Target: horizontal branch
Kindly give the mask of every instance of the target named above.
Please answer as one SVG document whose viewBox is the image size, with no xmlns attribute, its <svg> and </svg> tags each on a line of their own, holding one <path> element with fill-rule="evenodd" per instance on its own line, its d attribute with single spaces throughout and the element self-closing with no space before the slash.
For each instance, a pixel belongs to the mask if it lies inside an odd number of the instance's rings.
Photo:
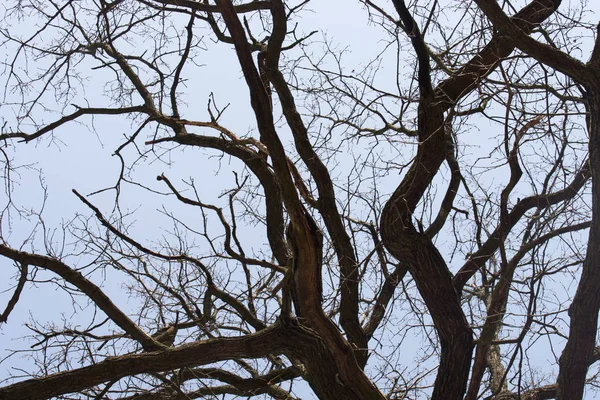
<svg viewBox="0 0 600 400">
<path fill-rule="evenodd" d="M 192 343 L 166 350 L 108 358 L 101 362 L 93 365 L 40 378 L 26 380 L 15 384 L 0 388 L 0 399 L 26 399 L 30 400 L 43 399 L 83 390 L 108 381 L 118 380 L 124 377 L 208 364 L 216 362 L 240 358 L 259 358 L 271 354 L 278 354 L 284 340 L 283 329 L 279 324 L 257 333 L 242 337 L 210 339 L 206 341 Z"/>
<path fill-rule="evenodd" d="M 289 381 L 298 377 L 302 373 L 295 366 L 282 369 L 272 371 L 264 375 L 254 376 L 250 378 L 243 378 L 236 374 L 217 368 L 202 368 L 184 369 L 174 378 L 173 386 L 192 380 L 207 379 L 214 380 L 218 380 L 227 384 L 219 386 L 202 386 L 201 388 L 185 393 L 185 399 L 210 398 L 223 394 L 235 395 L 242 397 L 247 397 L 250 392 L 254 397 L 268 392 L 273 398 L 278 399 L 295 400 L 288 393 L 277 385 L 282 382 Z M 138 393 L 132 396 L 123 397 L 119 400 L 164 400 L 170 397 L 174 387 L 169 386 L 153 392 L 147 393 Z"/>
<path fill-rule="evenodd" d="M 116 115 L 134 113 L 146 113 L 147 109 L 143 106 L 136 106 L 120 108 L 81 108 L 76 106 L 78 110 L 71 114 L 66 115 L 55 121 L 45 126 L 34 133 L 30 134 L 23 132 L 11 132 L 3 134 L 0 134 L 0 140 L 4 140 L 16 138 L 23 139 L 24 142 L 28 142 L 40 137 L 45 134 L 52 131 L 66 123 L 85 115 Z"/>
<path fill-rule="evenodd" d="M 213 12 L 220 12 L 218 6 L 197 1 L 187 0 L 151 0 L 158 4 L 186 7 L 196 11 Z M 238 13 L 246 13 L 261 10 L 266 10 L 271 8 L 271 1 L 266 1 L 255 0 L 247 3 L 235 5 L 234 10 Z"/>
</svg>

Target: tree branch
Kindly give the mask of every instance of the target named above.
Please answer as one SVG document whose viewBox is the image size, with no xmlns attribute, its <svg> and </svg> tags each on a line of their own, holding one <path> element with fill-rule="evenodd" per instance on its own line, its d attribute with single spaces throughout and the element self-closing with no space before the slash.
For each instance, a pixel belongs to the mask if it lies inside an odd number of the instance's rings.
<svg viewBox="0 0 600 400">
<path fill-rule="evenodd" d="M 164 371 L 207 364 L 216 362 L 241 358 L 259 358 L 271 354 L 280 354 L 286 336 L 281 326 L 275 325 L 260 332 L 242 337 L 228 338 L 217 338 L 188 344 L 160 351 L 114 357 L 110 357 L 99 363 L 81 368 L 55 374 L 40 378 L 28 380 L 0 388 L 0 399 L 26 399 L 30 400 L 45 399 L 55 396 L 78 391 L 112 380 L 117 380 L 127 376 Z"/>
<path fill-rule="evenodd" d="M 131 319 L 120 310 L 100 288 L 86 278 L 79 272 L 60 261 L 46 256 L 18 251 L 0 243 L 0 255 L 4 256 L 17 262 L 35 266 L 54 272 L 66 281 L 78 288 L 81 292 L 85 294 L 116 324 L 134 339 L 138 341 L 145 350 L 150 351 L 162 348 L 162 345 L 154 340 L 137 326 Z"/>
</svg>

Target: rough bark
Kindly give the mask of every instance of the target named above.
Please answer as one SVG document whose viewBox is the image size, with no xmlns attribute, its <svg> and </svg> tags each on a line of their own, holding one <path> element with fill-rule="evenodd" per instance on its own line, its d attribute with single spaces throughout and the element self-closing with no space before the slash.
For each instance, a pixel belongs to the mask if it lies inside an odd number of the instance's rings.
<svg viewBox="0 0 600 400">
<path fill-rule="evenodd" d="M 588 65 L 584 64 L 559 50 L 539 42 L 532 38 L 509 19 L 496 2 L 489 0 L 475 0 L 478 5 L 493 24 L 521 50 L 541 62 L 559 71 L 585 86 L 588 117 L 589 143 L 589 170 L 592 180 L 592 218 L 586 253 L 578 288 L 569 309 L 570 322 L 568 340 L 559 362 L 560 366 L 556 399 L 583 399 L 587 371 L 593 359 L 600 307 L 600 265 L 600 186 L 598 182 L 600 178 L 600 123 L 597 118 L 600 111 L 600 77 L 596 68 L 598 53 L 598 39 Z"/>
<path fill-rule="evenodd" d="M 437 248 L 425 234 L 417 231 L 412 222 L 412 215 L 419 201 L 445 158 L 444 116 L 437 107 L 429 105 L 422 100 L 419 116 L 419 148 L 414 162 L 403 180 L 383 209 L 381 220 L 381 232 L 383 242 L 390 253 L 401 262 L 407 264 L 411 273 L 432 317 L 440 342 L 441 349 L 440 363 L 432 397 L 434 399 L 460 399 L 464 394 L 469 372 L 473 345 L 472 332 L 461 308 L 460 300 L 452 284 L 452 276 Z"/>
<path fill-rule="evenodd" d="M 175 348 L 159 351 L 108 358 L 103 361 L 93 365 L 47 376 L 36 379 L 29 379 L 0 389 L 0 400 L 27 400 L 45 399 L 64 394 L 79 391 L 106 382 L 137 374 L 151 373 L 201 365 L 229 359 L 263 357 L 269 354 L 281 354 L 287 337 L 282 326 L 277 325 L 255 334 L 236 338 L 220 338 L 183 345 Z"/>
<path fill-rule="evenodd" d="M 291 282 L 295 299 L 294 306 L 303 326 L 312 331 L 323 342 L 322 351 L 313 352 L 303 351 L 314 356 L 302 359 L 308 370 L 309 382 L 314 391 L 323 399 L 346 397 L 360 399 L 382 399 L 383 395 L 364 373 L 355 356 L 353 349 L 330 319 L 323 312 L 319 293 L 322 249 L 318 248 L 318 234 L 315 226 L 300 200 L 291 175 L 283 147 L 274 125 L 270 100 L 253 60 L 243 27 L 230 0 L 217 0 L 217 4 L 233 40 L 240 65 L 250 92 L 251 102 L 261 137 L 268 149 L 273 163 L 273 168 L 281 189 L 282 197 L 290 217 L 291 230 L 294 241 L 294 255 Z M 275 64 L 267 53 L 266 65 Z M 275 10 L 279 2 L 274 2 Z"/>
<path fill-rule="evenodd" d="M 471 91 L 478 79 L 490 73 L 500 61 L 514 50 L 515 45 L 509 38 L 495 35 L 492 40 L 472 62 L 468 63 L 456 76 L 443 82 L 434 90 L 431 85 L 428 69 L 428 56 L 422 45 L 419 31 L 402 1 L 393 1 L 411 39 L 419 60 L 418 80 L 421 94 L 418 127 L 419 147 L 412 166 L 384 208 L 381 219 L 382 240 L 390 253 L 400 261 L 406 263 L 428 308 L 439 336 L 441 348 L 440 364 L 432 398 L 463 398 L 468 377 L 473 345 L 472 332 L 460 306 L 460 295 L 463 285 L 482 264 L 468 270 L 461 269 L 459 281 L 455 282 L 443 259 L 427 235 L 416 230 L 412 222 L 412 214 L 445 158 L 445 126 L 443 113 L 457 100 Z M 516 14 L 510 21 L 525 32 L 531 32 L 535 25 L 545 19 L 557 9 L 561 1 L 540 0 L 532 2 Z"/>
<path fill-rule="evenodd" d="M 592 219 L 586 254 L 577 291 L 569 308 L 570 323 L 569 338 L 561 356 L 559 363 L 560 367 L 557 381 L 558 385 L 557 399 L 583 399 L 586 375 L 590 364 L 593 359 L 598 325 L 598 315 L 600 308 L 600 161 L 600 85 L 587 85 L 588 111 L 590 115 L 590 140 L 589 144 L 590 158 L 590 166 L 592 177 Z M 596 79 L 600 78 L 596 72 L 592 77 Z"/>
</svg>

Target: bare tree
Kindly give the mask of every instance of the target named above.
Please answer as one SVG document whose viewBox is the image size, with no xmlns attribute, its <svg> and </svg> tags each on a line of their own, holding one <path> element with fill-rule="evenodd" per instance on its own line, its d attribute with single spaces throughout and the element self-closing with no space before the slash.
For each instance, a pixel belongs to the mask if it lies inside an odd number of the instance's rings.
<svg viewBox="0 0 600 400">
<path fill-rule="evenodd" d="M 274 0 L 172 0 L 56 1 L 7 1 L 0 31 L 5 49 L 1 146 L 5 198 L 0 219 L 0 252 L 8 296 L 0 320 L 7 335 L 25 297 L 57 290 L 69 296 L 81 312 L 62 321 L 29 321 L 30 349 L 18 349 L 1 363 L 7 367 L 22 353 L 36 361 L 30 369 L 5 379 L 0 399 L 89 398 L 97 399 L 300 398 L 311 390 L 319 399 L 577 399 L 598 387 L 596 335 L 600 308 L 600 190 L 595 180 L 600 178 L 600 40 L 587 3 L 563 5 L 559 0 L 498 1 L 358 1 L 361 13 L 346 13 L 347 2 L 332 2 L 330 20 L 352 18 L 351 25 L 372 27 L 372 56 L 352 55 L 305 21 L 322 3 Z M 107 185 L 87 176 L 83 179 L 95 189 L 84 196 L 75 177 L 72 193 L 57 193 L 41 178 L 41 195 L 76 198 L 81 210 L 59 228 L 47 225 L 45 204 L 32 212 L 23 198 L 23 170 L 37 170 L 21 161 L 32 146 L 68 146 L 67 132 L 75 127 L 96 132 L 85 148 L 98 142 L 117 143 L 109 149 L 119 167 Z M 211 92 L 202 86 L 209 79 L 236 81 L 238 92 Z M 128 209 L 151 200 L 163 206 L 155 214 L 133 213 Z M 116 120 L 129 131 L 120 139 L 102 125 Z M 159 220 L 171 223 L 159 239 L 146 227 Z M 119 306 L 124 296 L 108 295 L 119 284 L 128 290 L 130 306 Z M 23 240 L 11 232 L 28 220 L 34 226 Z M 168 171 L 150 179 L 144 173 L 157 165 Z M 223 71 L 219 77 L 203 75 L 204 64 Z"/>
</svg>

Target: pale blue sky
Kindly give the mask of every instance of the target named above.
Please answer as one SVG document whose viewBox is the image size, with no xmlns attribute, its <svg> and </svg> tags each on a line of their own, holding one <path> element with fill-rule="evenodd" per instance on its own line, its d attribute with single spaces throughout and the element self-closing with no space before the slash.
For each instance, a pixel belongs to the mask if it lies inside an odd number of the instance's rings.
<svg viewBox="0 0 600 400">
<path fill-rule="evenodd" d="M 20 144 L 14 154 L 14 165 L 29 165 L 33 168 L 21 169 L 13 195 L 16 203 L 26 209 L 39 210 L 44 198 L 39 183 L 40 172 L 44 183 L 49 189 L 43 216 L 46 227 L 50 232 L 56 229 L 56 245 L 61 241 L 60 224 L 70 220 L 78 212 L 89 216 L 89 211 L 71 192 L 71 188 L 87 194 L 114 184 L 120 165 L 111 152 L 134 130 L 129 122 L 117 117 L 103 117 L 94 119 L 94 131 L 84 124 L 70 124 L 55 132 L 56 142 L 45 139 L 26 145 Z M 229 45 L 214 45 L 207 37 L 208 53 L 200 52 L 196 61 L 202 67 L 186 69 L 190 80 L 185 100 L 188 104 L 184 115 L 190 119 L 207 120 L 206 105 L 209 93 L 213 92 L 219 104 L 231 103 L 224 120 L 226 125 L 241 136 L 252 130 L 255 124 L 247 100 L 247 90 L 234 54 Z M 299 25 L 302 31 L 322 30 L 315 40 L 326 38 L 341 48 L 347 48 L 344 65 L 348 72 L 361 69 L 384 48 L 383 36 L 377 26 L 367 23 L 366 14 L 359 3 L 345 0 L 316 1 L 304 13 Z M 152 154 L 135 172 L 135 179 L 153 189 L 162 191 L 165 187 L 154 178 L 163 172 L 175 180 L 193 177 L 201 184 L 203 201 L 219 202 L 219 194 L 232 183 L 232 173 L 239 165 L 235 160 L 208 158 L 210 152 L 188 149 L 164 156 L 166 161 L 174 161 L 173 165 L 153 159 Z M 85 321 L 86 316 L 78 316 L 79 309 L 73 307 L 69 297 L 47 284 L 35 288 L 29 283 L 7 325 L 0 326 L 0 360 L 8 354 L 4 349 L 27 348 L 29 343 L 19 338 L 28 331 L 20 326 L 33 319 L 40 321 L 57 321 L 60 327 L 61 319 Z M 165 196 L 148 196 L 146 190 L 126 184 L 121 195 L 123 211 L 136 211 L 131 233 L 146 244 L 158 239 L 170 224 L 155 211 L 164 205 L 168 207 L 177 204 Z M 35 217 L 28 220 L 15 217 L 10 226 L 3 220 L 4 240 L 18 248 L 38 222 Z M 118 274 L 108 274 L 101 287 L 124 309 L 134 310 L 138 301 L 127 298 L 120 283 L 115 281 Z M 14 268 L 3 258 L 0 262 L 0 307 L 4 307 L 14 284 Z M 85 92 L 76 99 L 81 103 L 86 98 L 92 106 L 100 99 L 103 82 L 97 78 L 87 81 Z M 19 368 L 29 366 L 30 362 L 18 355 L 0 363 L 0 381 Z M 395 75 L 393 52 L 388 50 L 378 82 L 384 82 Z M 92 201 L 107 214 L 112 210 L 114 191 L 91 197 Z M 353 159 L 340 159 L 336 171 L 342 176 L 354 168 Z M 410 339 L 402 348 L 402 356 L 411 359 L 418 355 L 418 347 L 409 345 Z M 478 147 L 486 144 L 481 135 L 473 134 L 469 144 L 474 145 L 471 150 L 476 156 Z M 44 252 L 40 226 L 32 246 L 38 251 Z M 592 1 L 586 6 L 597 13 L 589 19 L 599 21 L 600 2 Z M 538 367 L 542 369 L 548 364 L 543 353 L 545 345 L 541 347 Z M 81 70 L 93 77 L 98 72 L 91 70 L 95 63 L 87 63 Z M 10 121 L 12 117 L 10 108 L 5 107 L 0 110 L 0 115 Z M 389 192 L 400 177 L 392 175 L 389 179 Z M 25 33 L 33 28 L 25 23 L 15 28 Z M 52 121 L 57 116 L 48 114 L 40 118 L 46 121 Z M 263 234 L 256 236 L 257 243 L 265 243 Z M 588 39 L 582 46 L 590 50 L 592 42 Z M 0 48 L 0 58 L 5 59 L 6 48 Z M 78 257 L 69 257 L 69 261 L 76 263 Z M 28 243 L 23 248 L 30 251 L 32 245 Z M 105 278 L 96 273 L 99 283 Z M 80 307 L 86 307 L 86 302 L 82 299 Z M 320 50 L 318 44 L 314 51 L 317 55 Z M 182 209 L 181 216 L 191 211 Z"/>
</svg>

